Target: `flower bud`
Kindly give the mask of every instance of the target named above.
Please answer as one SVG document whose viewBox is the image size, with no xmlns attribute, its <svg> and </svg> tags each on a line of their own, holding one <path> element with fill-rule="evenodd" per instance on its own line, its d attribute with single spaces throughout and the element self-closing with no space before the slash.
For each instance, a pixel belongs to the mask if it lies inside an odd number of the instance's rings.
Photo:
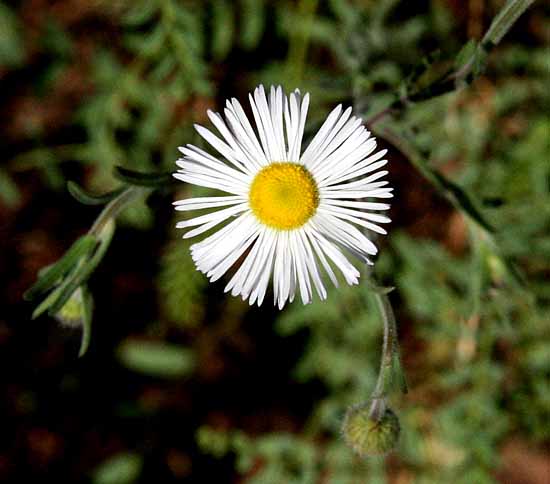
<svg viewBox="0 0 550 484">
<path fill-rule="evenodd" d="M 348 410 L 344 419 L 342 427 L 342 433 L 346 443 L 350 447 L 361 457 L 383 455 L 394 449 L 397 443 L 400 432 L 400 426 L 398 418 L 394 412 L 387 406 L 384 399 L 375 399 L 350 407 Z"/>
</svg>

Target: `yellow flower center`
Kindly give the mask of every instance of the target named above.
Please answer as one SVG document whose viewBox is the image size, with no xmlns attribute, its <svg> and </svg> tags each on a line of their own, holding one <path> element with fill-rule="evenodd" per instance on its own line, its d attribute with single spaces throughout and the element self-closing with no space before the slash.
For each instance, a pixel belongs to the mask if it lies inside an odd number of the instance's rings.
<svg viewBox="0 0 550 484">
<path fill-rule="evenodd" d="M 298 228 L 307 222 L 314 214 L 319 204 L 319 196 L 316 183 L 309 171 L 302 165 L 290 162 L 277 162 L 264 167 L 255 177 L 252 183 L 249 195 L 250 205 L 254 214 L 265 225 L 281 230 L 288 230 Z"/>
</svg>

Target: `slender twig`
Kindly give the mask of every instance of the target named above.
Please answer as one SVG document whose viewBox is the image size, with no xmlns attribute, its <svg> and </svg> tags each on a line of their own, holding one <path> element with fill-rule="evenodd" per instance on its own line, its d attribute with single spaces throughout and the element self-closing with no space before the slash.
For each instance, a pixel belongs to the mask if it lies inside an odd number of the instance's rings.
<svg viewBox="0 0 550 484">
<path fill-rule="evenodd" d="M 291 33 L 289 51 L 287 62 L 287 79 L 294 84 L 299 84 L 302 77 L 309 41 L 312 21 L 317 8 L 318 0 L 301 0 L 298 6 L 298 13 L 301 25 L 295 32 Z"/>
<path fill-rule="evenodd" d="M 511 0 L 506 3 L 493 20 L 488 30 L 482 40 L 481 44 L 483 48 L 487 48 L 492 45 L 497 45 L 517 20 L 534 2 L 534 0 Z"/>
<path fill-rule="evenodd" d="M 470 58 L 457 70 L 438 80 L 434 83 L 410 95 L 406 94 L 396 99 L 388 106 L 366 120 L 366 125 L 371 128 L 392 113 L 397 112 L 406 107 L 409 102 L 425 100 L 455 90 L 461 83 L 467 81 L 469 84 L 478 73 L 475 68 L 479 61 L 481 56 L 487 55 L 493 47 L 497 45 L 518 19 L 535 0 L 510 0 L 499 12 L 494 19 L 482 40 L 476 47 Z"/>
<path fill-rule="evenodd" d="M 109 220 L 113 219 L 130 203 L 137 197 L 146 193 L 150 189 L 136 186 L 129 186 L 106 206 L 95 221 L 89 231 L 90 235 L 98 236 L 101 234 L 102 230 Z"/>
<path fill-rule="evenodd" d="M 371 128 L 380 121 L 382 120 L 393 111 L 395 110 L 395 106 L 394 103 L 393 103 L 388 106 L 372 116 L 365 121 L 366 126 L 370 128 Z"/>
</svg>

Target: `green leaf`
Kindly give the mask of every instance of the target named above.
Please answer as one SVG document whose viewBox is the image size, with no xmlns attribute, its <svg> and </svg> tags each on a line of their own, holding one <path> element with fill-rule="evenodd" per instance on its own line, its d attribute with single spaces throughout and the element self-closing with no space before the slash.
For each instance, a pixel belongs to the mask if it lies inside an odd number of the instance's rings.
<svg viewBox="0 0 550 484">
<path fill-rule="evenodd" d="M 76 240 L 66 253 L 54 264 L 45 271 L 40 274 L 38 280 L 30 289 L 25 292 L 23 296 L 25 300 L 32 300 L 51 289 L 82 257 L 86 257 L 93 249 L 97 242 L 93 236 L 89 235 L 85 235 Z"/>
<path fill-rule="evenodd" d="M 449 180 L 435 170 L 431 170 L 433 175 L 438 181 L 440 186 L 444 188 L 452 197 L 455 202 L 459 205 L 462 210 L 466 213 L 481 226 L 490 233 L 494 233 L 495 231 L 494 227 L 488 222 L 478 209 L 467 192 L 453 182 Z"/>
<path fill-rule="evenodd" d="M 52 291 L 34 310 L 31 316 L 33 320 L 37 318 L 47 310 L 55 301 L 58 297 L 62 287 L 58 287 Z"/>
<path fill-rule="evenodd" d="M 0 168 L 0 201 L 3 201 L 8 207 L 12 207 L 19 203 L 21 196 L 20 192 L 16 184 L 12 179 L 8 173 L 4 170 Z"/>
<path fill-rule="evenodd" d="M 459 70 L 471 60 L 475 53 L 477 48 L 477 43 L 474 39 L 470 39 L 462 48 L 456 56 L 455 59 L 455 69 Z"/>
<path fill-rule="evenodd" d="M 124 366 L 134 371 L 148 375 L 165 378 L 178 378 L 187 375 L 193 370 L 195 363 L 195 359 L 192 351 L 182 346 L 160 342 L 130 340 L 126 340 L 119 347 L 117 353 L 119 359 Z"/>
<path fill-rule="evenodd" d="M 495 229 L 485 218 L 479 210 L 471 197 L 466 191 L 431 167 L 427 164 L 426 160 L 429 159 L 430 154 L 425 152 L 423 154 L 410 134 L 406 134 L 402 137 L 391 132 L 391 130 L 386 129 L 385 133 L 388 135 L 388 139 L 405 151 L 408 155 L 409 160 L 427 180 L 447 198 L 455 207 L 468 215 L 489 233 L 494 233 Z"/>
<path fill-rule="evenodd" d="M 124 37 L 123 43 L 126 48 L 134 52 L 143 58 L 153 58 L 157 57 L 165 45 L 167 32 L 161 23 L 153 25 L 153 29 L 148 30 L 147 33 L 126 34 Z"/>
<path fill-rule="evenodd" d="M 224 0 L 218 0 L 212 4 L 212 21 L 213 25 L 212 40 L 212 54 L 214 58 L 219 61 L 225 58 L 231 49 L 234 33 L 234 10 L 231 4 Z"/>
<path fill-rule="evenodd" d="M 50 53 L 61 59 L 69 58 L 73 55 L 74 47 L 72 40 L 68 32 L 64 31 L 64 27 L 56 18 L 50 16 L 46 19 L 44 31 L 42 32 L 41 45 Z"/>
<path fill-rule="evenodd" d="M 166 249 L 160 260 L 160 270 L 157 281 L 157 286 L 159 295 L 158 300 L 164 314 L 172 321 L 176 322 L 185 327 L 193 327 L 199 325 L 206 308 L 205 301 L 204 288 L 208 281 L 200 272 L 196 271 L 189 248 L 189 240 L 174 242 Z"/>
<path fill-rule="evenodd" d="M 73 292 L 87 280 L 101 261 L 105 254 L 107 249 L 110 244 L 115 227 L 114 220 L 111 219 L 104 227 L 98 248 L 90 258 L 74 270 L 72 274 L 63 281 L 60 287 L 60 294 L 57 300 L 51 306 L 48 311 L 49 316 L 54 316 L 70 298 Z"/>
<path fill-rule="evenodd" d="M 138 27 L 152 20 L 153 17 L 158 9 L 158 2 L 151 0 L 147 0 L 145 1 L 129 3 L 130 7 L 121 17 L 121 24 L 128 27 Z"/>
<path fill-rule="evenodd" d="M 121 187 L 117 189 L 107 193 L 103 195 L 94 195 L 90 194 L 73 181 L 67 181 L 67 188 L 71 195 L 78 201 L 83 204 L 88 205 L 99 205 L 107 203 L 122 193 L 125 189 L 125 187 Z"/>
<path fill-rule="evenodd" d="M 369 289 L 375 293 L 383 295 L 388 294 L 396 289 L 392 286 L 382 286 L 377 284 L 374 280 L 370 279 L 367 277 L 365 281 L 365 284 Z"/>
<path fill-rule="evenodd" d="M 90 341 L 91 337 L 91 330 L 93 310 L 93 299 L 92 295 L 86 286 L 82 286 L 83 310 L 81 343 L 78 356 L 81 357 L 85 354 L 89 346 Z"/>
<path fill-rule="evenodd" d="M 24 58 L 24 46 L 21 26 L 18 18 L 14 12 L 6 5 L 0 3 L 0 66 L 17 66 L 21 64 Z"/>
<path fill-rule="evenodd" d="M 117 165 L 114 170 L 114 176 L 123 182 L 130 185 L 150 187 L 156 187 L 166 185 L 173 183 L 172 174 L 171 172 L 155 173 L 146 173 L 134 171 Z"/>
<path fill-rule="evenodd" d="M 99 465 L 94 472 L 93 479 L 93 484 L 130 484 L 135 482 L 139 477 L 141 473 L 143 465 L 143 460 L 142 456 L 135 453 L 125 452 L 111 457 Z"/>
<path fill-rule="evenodd" d="M 264 0 L 241 0 L 240 10 L 241 14 L 240 45 L 246 50 L 251 50 L 257 46 L 262 36 L 265 23 L 265 7 Z"/>
<path fill-rule="evenodd" d="M 482 41 L 482 45 L 489 45 L 487 44 L 497 45 L 517 20 L 524 12 L 528 8 L 534 3 L 534 0 L 509 0 L 505 6 L 500 11 L 494 19 L 484 37 Z"/>
</svg>

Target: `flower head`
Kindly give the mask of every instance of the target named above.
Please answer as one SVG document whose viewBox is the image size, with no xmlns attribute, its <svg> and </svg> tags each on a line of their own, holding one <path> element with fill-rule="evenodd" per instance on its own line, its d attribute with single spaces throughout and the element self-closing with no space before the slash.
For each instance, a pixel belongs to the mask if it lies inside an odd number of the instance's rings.
<svg viewBox="0 0 550 484">
<path fill-rule="evenodd" d="M 385 402 L 373 400 L 365 402 L 354 406 L 348 409 L 342 425 L 342 432 L 345 442 L 351 448 L 361 457 L 365 457 L 377 455 L 384 455 L 395 448 L 399 439 L 400 433 L 400 425 L 398 417 L 392 409 L 387 406 Z"/>
<path fill-rule="evenodd" d="M 378 224 L 389 223 L 389 218 L 376 212 L 387 210 L 390 205 L 369 200 L 375 198 L 391 198 L 392 194 L 387 181 L 381 180 L 388 172 L 378 170 L 388 162 L 383 158 L 387 150 L 375 152 L 376 143 L 359 118 L 351 116 L 351 108 L 343 110 L 341 104 L 334 109 L 303 152 L 302 142 L 310 95 L 301 96 L 298 89 L 287 97 L 280 87 L 271 87 L 269 99 L 261 85 L 249 97 L 256 130 L 252 125 L 236 98 L 226 102 L 225 118 L 209 110 L 208 115 L 221 137 L 201 126 L 195 126 L 198 132 L 221 156 L 221 160 L 193 145 L 178 148 L 184 156 L 176 162 L 180 169 L 173 175 L 182 181 L 222 191 L 225 195 L 185 199 L 175 202 L 176 211 L 214 209 L 208 213 L 178 223 L 177 228 L 191 228 L 183 237 L 193 237 L 208 231 L 226 221 L 224 226 L 191 247 L 192 257 L 198 269 L 215 282 L 242 258 L 241 263 L 226 286 L 225 290 L 259 305 L 263 302 L 269 282 L 272 277 L 275 303 L 282 309 L 287 300 L 291 302 L 298 290 L 304 304 L 311 302 L 314 289 L 322 300 L 327 297 L 322 275 L 322 269 L 337 287 L 338 283 L 336 272 L 340 272 L 348 284 L 357 284 L 360 273 L 349 261 L 342 249 L 369 264 L 378 250 L 360 228 L 383 234 L 387 232 Z"/>
</svg>

